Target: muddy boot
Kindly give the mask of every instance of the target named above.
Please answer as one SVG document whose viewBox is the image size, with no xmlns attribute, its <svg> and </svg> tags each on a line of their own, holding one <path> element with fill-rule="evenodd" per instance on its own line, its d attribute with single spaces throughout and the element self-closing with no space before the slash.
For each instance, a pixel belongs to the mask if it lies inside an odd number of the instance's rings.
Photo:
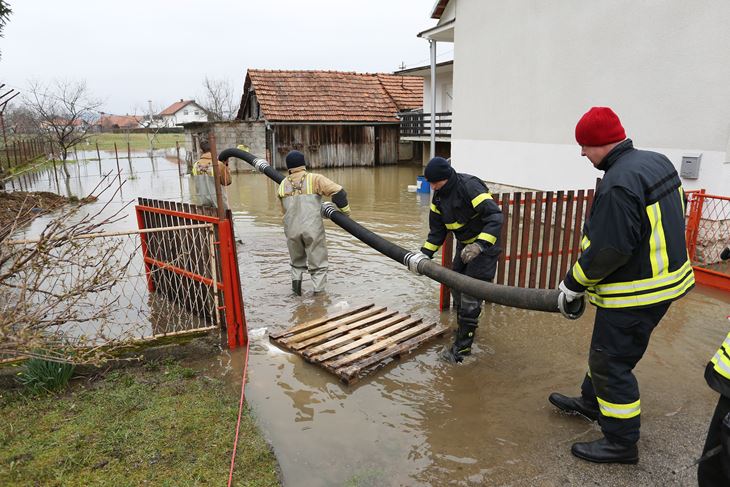
<svg viewBox="0 0 730 487">
<path fill-rule="evenodd" d="M 302 281 L 300 280 L 293 280 L 292 283 L 292 289 L 294 293 L 298 296 L 301 296 L 302 292 Z"/>
<path fill-rule="evenodd" d="M 445 361 L 453 364 L 462 362 L 465 356 L 470 354 L 475 332 L 477 326 L 468 324 L 459 324 L 455 335 L 455 339 L 453 345 L 443 350 L 440 354 L 440 358 Z"/>
</svg>

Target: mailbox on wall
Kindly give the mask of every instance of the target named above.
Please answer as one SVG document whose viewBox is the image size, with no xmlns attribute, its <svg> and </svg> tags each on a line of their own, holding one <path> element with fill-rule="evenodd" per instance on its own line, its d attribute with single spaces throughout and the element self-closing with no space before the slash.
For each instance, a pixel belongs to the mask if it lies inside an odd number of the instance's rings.
<svg viewBox="0 0 730 487">
<path fill-rule="evenodd" d="M 680 172 L 680 177 L 688 179 L 698 179 L 699 175 L 701 159 L 701 154 L 687 154 L 682 157 L 681 169 Z"/>
</svg>

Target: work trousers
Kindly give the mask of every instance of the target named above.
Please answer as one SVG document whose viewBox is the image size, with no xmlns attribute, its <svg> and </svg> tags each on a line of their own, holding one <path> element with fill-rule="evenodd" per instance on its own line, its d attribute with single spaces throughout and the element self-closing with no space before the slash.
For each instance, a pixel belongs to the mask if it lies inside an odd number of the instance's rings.
<svg viewBox="0 0 730 487">
<path fill-rule="evenodd" d="M 470 277 L 488 282 L 492 282 L 495 274 L 497 264 L 497 260 L 501 249 L 493 246 L 481 253 L 466 265 L 461 259 L 461 252 L 465 245 L 458 241 L 456 248 L 454 259 L 452 263 L 452 270 Z M 457 310 L 457 321 L 459 325 L 477 326 L 481 310 L 482 301 L 484 300 L 453 290 L 451 290 Z"/>
<path fill-rule="evenodd" d="M 721 451 L 711 457 L 700 462 L 697 473 L 699 487 L 721 487 L 730 485 L 730 465 L 728 465 L 728 452 Z M 725 417 L 730 411 L 730 398 L 720 395 L 718 402 L 708 429 L 708 433 L 703 451 L 703 455 L 721 444 L 721 436 L 722 422 Z"/>
<path fill-rule="evenodd" d="M 632 371 L 645 352 L 652 332 L 669 308 L 669 302 L 649 307 L 615 309 L 597 308 L 589 355 L 589 370 L 584 379 L 582 386 L 582 396 L 585 402 L 594 406 L 600 411 L 599 422 L 604 435 L 610 441 L 627 445 L 635 444 L 639 440 L 640 420 L 640 399 L 638 383 Z"/>
</svg>

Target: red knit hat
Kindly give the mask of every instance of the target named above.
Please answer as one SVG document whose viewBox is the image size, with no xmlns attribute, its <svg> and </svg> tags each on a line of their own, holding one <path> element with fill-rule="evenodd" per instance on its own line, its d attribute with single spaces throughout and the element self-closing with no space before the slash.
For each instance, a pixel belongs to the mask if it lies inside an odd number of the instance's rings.
<svg viewBox="0 0 730 487">
<path fill-rule="evenodd" d="M 618 117 L 611 108 L 605 107 L 592 107 L 589 111 L 584 114 L 577 124 L 575 130 L 576 141 L 582 146 L 601 146 L 620 141 L 626 138 L 625 131 Z"/>
</svg>

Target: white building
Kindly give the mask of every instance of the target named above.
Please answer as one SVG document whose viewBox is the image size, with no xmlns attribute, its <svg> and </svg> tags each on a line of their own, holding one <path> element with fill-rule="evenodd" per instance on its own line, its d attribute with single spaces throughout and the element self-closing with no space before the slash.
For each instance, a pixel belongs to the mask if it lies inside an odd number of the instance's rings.
<svg viewBox="0 0 730 487">
<path fill-rule="evenodd" d="M 172 127 L 186 123 L 197 122 L 206 122 L 208 119 L 206 111 L 193 100 L 186 100 L 180 99 L 180 101 L 174 103 L 162 111 L 158 116 L 162 118 L 163 125 L 167 127 Z"/>
<path fill-rule="evenodd" d="M 681 172 L 683 156 L 701 157 L 698 178 L 681 177 L 686 189 L 706 188 L 712 194 L 730 194 L 730 29 L 730 2 L 719 0 L 644 2 L 621 0 L 600 3 L 572 0 L 558 2 L 458 0 L 438 0 L 431 14 L 439 23 L 418 35 L 432 41 L 453 43 L 453 125 L 451 133 L 451 156 L 456 170 L 476 174 L 486 180 L 534 189 L 576 189 L 593 187 L 600 174 L 582 157 L 574 139 L 574 127 L 580 116 L 592 106 L 611 106 L 617 113 L 637 148 L 656 150 L 667 155 Z"/>
</svg>

